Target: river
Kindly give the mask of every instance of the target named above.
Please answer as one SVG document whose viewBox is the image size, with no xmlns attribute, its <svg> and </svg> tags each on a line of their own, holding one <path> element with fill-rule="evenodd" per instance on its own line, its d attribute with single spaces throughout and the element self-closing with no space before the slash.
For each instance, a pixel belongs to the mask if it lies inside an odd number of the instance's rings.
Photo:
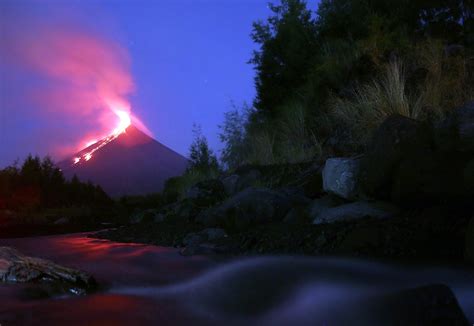
<svg viewBox="0 0 474 326">
<path fill-rule="evenodd" d="M 228 260 L 218 260 L 204 256 L 182 257 L 177 249 L 135 244 L 127 244 L 89 238 L 84 234 L 9 239 L 0 239 L 0 246 L 12 246 L 29 255 L 49 259 L 61 264 L 83 270 L 92 274 L 103 288 L 97 293 L 86 296 L 63 296 L 44 298 L 32 295 L 37 290 L 36 285 L 16 284 L 0 284 L 0 322 L 1 326 L 30 324 L 39 325 L 147 325 L 274 325 L 337 324 L 341 317 L 351 311 L 365 311 L 359 304 L 376 295 L 433 283 L 441 283 L 450 286 L 469 320 L 474 324 L 474 273 L 468 270 L 445 267 L 411 267 L 352 259 L 334 258 L 262 257 Z"/>
</svg>

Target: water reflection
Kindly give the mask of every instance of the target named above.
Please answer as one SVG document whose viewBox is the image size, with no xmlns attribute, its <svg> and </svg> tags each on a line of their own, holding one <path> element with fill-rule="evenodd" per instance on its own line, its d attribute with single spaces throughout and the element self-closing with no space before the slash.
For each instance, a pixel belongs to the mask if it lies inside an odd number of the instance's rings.
<svg viewBox="0 0 474 326">
<path fill-rule="evenodd" d="M 148 325 L 152 324 L 173 325 L 222 325 L 239 324 L 262 325 L 288 324 L 299 325 L 324 323 L 337 324 L 337 317 L 366 309 L 371 296 L 400 289 L 434 283 L 448 284 L 453 290 L 469 318 L 474 322 L 474 276 L 471 272 L 438 268 L 423 269 L 402 267 L 350 259 L 280 257 L 268 257 L 239 260 L 225 264 L 218 263 L 206 257 L 181 257 L 176 249 L 133 244 L 112 243 L 106 240 L 91 239 L 82 234 L 73 235 L 0 240 L 0 245 L 13 246 L 27 254 L 53 260 L 61 264 L 81 269 L 93 274 L 100 283 L 106 285 L 105 290 L 100 293 L 84 297 L 50 298 L 25 298 L 24 293 L 35 285 L 0 285 L 0 325 L 20 324 L 63 325 Z"/>
</svg>

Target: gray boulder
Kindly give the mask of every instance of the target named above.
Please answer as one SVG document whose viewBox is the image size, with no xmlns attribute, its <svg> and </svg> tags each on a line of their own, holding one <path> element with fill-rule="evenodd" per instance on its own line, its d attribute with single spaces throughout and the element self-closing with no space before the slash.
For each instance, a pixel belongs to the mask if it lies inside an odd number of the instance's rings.
<svg viewBox="0 0 474 326">
<path fill-rule="evenodd" d="M 431 132 L 426 126 L 419 122 L 409 118 L 399 115 L 392 115 L 385 120 L 377 129 L 373 135 L 364 156 L 361 161 L 361 165 L 359 177 L 361 187 L 365 194 L 375 198 L 388 198 L 390 195 L 391 184 L 393 181 L 393 176 L 401 162 L 404 158 L 411 157 L 416 159 L 424 157 L 431 147 Z"/>
<path fill-rule="evenodd" d="M 326 210 L 333 207 L 339 206 L 345 203 L 346 202 L 342 199 L 338 197 L 331 195 L 326 195 L 311 202 L 311 203 L 308 207 L 308 213 L 310 217 L 311 217 L 313 221 L 317 216 L 325 210 Z"/>
<path fill-rule="evenodd" d="M 218 253 L 222 248 L 216 246 L 211 242 L 227 237 L 226 233 L 223 229 L 217 228 L 208 228 L 199 232 L 193 233 L 188 234 L 183 240 L 184 248 L 181 249 L 180 254 L 185 256 L 189 256 L 199 254 L 209 254 Z"/>
<path fill-rule="evenodd" d="M 196 217 L 196 221 L 208 226 L 222 226 L 239 228 L 243 228 L 251 224 L 267 222 L 273 220 L 281 220 L 291 207 L 291 201 L 284 195 L 276 191 L 264 188 L 248 188 L 229 198 L 219 205 L 203 212 Z"/>
<path fill-rule="evenodd" d="M 313 219 L 313 224 L 317 224 L 332 223 L 340 221 L 354 220 L 366 217 L 381 218 L 387 218 L 392 216 L 398 212 L 398 208 L 388 203 L 382 202 L 377 202 L 360 201 L 352 203 L 346 204 L 340 206 L 329 208 L 324 210 Z"/>
<path fill-rule="evenodd" d="M 61 266 L 47 260 L 27 256 L 12 248 L 8 247 L 0 247 L 0 281 L 5 282 L 21 283 L 32 282 L 43 282 L 47 283 L 54 282 L 60 283 L 66 285 L 66 289 L 73 294 L 84 294 L 95 289 L 97 285 L 92 276 L 84 272 Z"/>
<path fill-rule="evenodd" d="M 333 158 L 327 160 L 322 172 L 323 186 L 324 191 L 341 197 L 347 199 L 354 199 L 360 196 L 360 192 L 358 180 L 361 158 Z"/>
</svg>

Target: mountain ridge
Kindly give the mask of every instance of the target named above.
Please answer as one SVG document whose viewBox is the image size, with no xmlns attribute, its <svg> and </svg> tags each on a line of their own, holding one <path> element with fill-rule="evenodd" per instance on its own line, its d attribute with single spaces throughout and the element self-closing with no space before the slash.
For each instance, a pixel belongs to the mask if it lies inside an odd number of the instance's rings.
<svg viewBox="0 0 474 326">
<path fill-rule="evenodd" d="M 180 175 L 184 172 L 188 164 L 188 159 L 144 133 L 131 124 L 126 130 L 115 138 L 107 142 L 107 137 L 83 149 L 68 159 L 62 161 L 58 164 L 66 178 L 72 178 L 75 174 L 79 179 L 100 185 L 109 196 L 116 197 L 126 195 L 142 195 L 162 191 L 165 181 L 169 178 Z M 86 160 L 87 154 L 92 152 L 91 156 Z"/>
</svg>

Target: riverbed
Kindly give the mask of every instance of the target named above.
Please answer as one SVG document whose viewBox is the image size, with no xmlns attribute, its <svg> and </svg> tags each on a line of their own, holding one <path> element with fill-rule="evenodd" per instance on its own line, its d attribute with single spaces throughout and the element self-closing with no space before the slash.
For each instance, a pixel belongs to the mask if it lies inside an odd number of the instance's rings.
<svg viewBox="0 0 474 326">
<path fill-rule="evenodd" d="M 49 259 L 63 265 L 83 270 L 93 275 L 101 286 L 99 292 L 85 296 L 61 295 L 53 297 L 42 297 L 36 285 L 0 284 L 0 322 L 1 326 L 30 324 L 39 325 L 213 325 L 274 325 L 337 324 L 343 314 L 356 311 L 365 311 L 359 302 L 368 302 L 377 295 L 434 283 L 445 284 L 451 288 L 469 321 L 474 324 L 474 274 L 472 270 L 442 266 L 412 267 L 361 260 L 340 258 L 270 257 L 220 259 L 204 256 L 182 257 L 177 249 L 138 244 L 118 243 L 88 237 L 86 233 L 76 234 L 10 239 L 0 239 L 0 246 L 11 246 L 29 255 Z"/>
</svg>

